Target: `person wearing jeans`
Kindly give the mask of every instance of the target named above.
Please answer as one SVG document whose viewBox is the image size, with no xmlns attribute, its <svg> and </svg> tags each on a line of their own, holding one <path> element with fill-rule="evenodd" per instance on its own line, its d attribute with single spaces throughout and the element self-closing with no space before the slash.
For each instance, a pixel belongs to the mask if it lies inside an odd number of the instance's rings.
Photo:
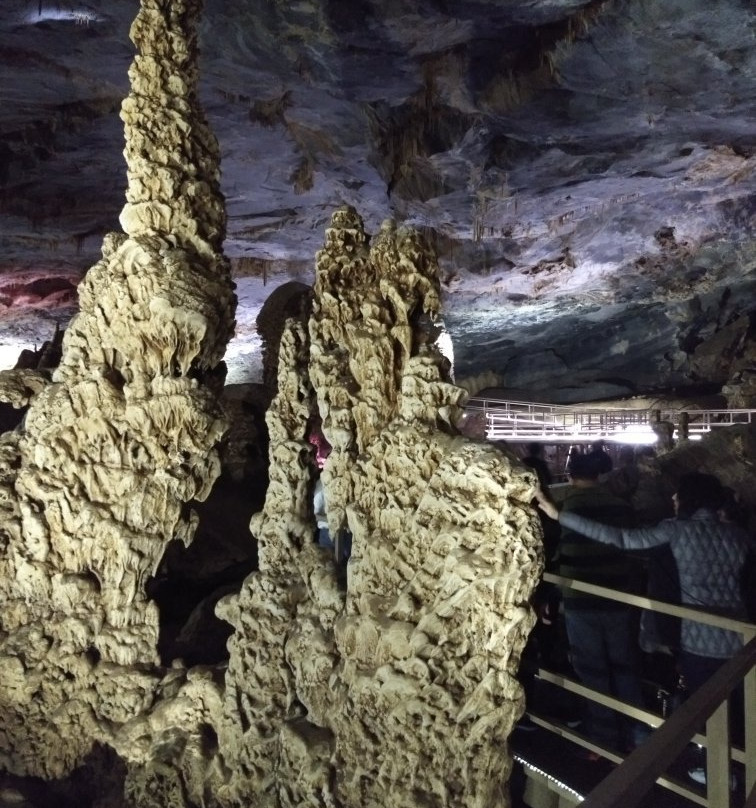
<svg viewBox="0 0 756 808">
<path fill-rule="evenodd" d="M 576 531 L 596 541 L 626 549 L 645 549 L 668 544 L 678 568 L 682 604 L 707 608 L 736 618 L 748 619 L 741 586 L 741 577 L 752 540 L 748 533 L 736 524 L 720 520 L 718 512 L 724 498 L 724 488 L 715 476 L 699 472 L 689 472 L 680 477 L 673 500 L 676 516 L 651 527 L 627 528 L 607 524 L 605 520 L 588 518 L 584 515 L 559 510 L 542 494 L 537 495 L 539 507 L 549 516 L 557 519 L 563 528 Z M 714 671 L 742 647 L 742 637 L 736 632 L 708 625 L 689 619 L 683 619 L 681 626 L 681 645 L 680 668 L 690 693 L 704 684 Z M 688 772 L 692 778 L 701 783 L 704 774 L 700 765 Z"/>
<path fill-rule="evenodd" d="M 564 614 L 572 667 L 585 686 L 638 706 L 642 705 L 636 634 L 632 611 L 626 605 L 566 589 L 564 596 Z M 632 561 L 621 551 L 592 540 L 579 531 L 563 526 L 558 548 L 558 573 L 563 576 L 614 589 L 627 591 L 631 584 Z M 598 482 L 601 469 L 600 458 L 589 455 L 575 455 L 567 468 L 570 488 L 563 502 L 563 512 L 579 514 L 619 526 L 631 526 L 635 519 L 628 501 L 614 495 Z M 631 750 L 642 735 L 637 723 L 625 718 L 612 709 L 593 702 L 587 702 L 586 713 L 588 736 L 602 746 L 621 751 Z"/>
</svg>

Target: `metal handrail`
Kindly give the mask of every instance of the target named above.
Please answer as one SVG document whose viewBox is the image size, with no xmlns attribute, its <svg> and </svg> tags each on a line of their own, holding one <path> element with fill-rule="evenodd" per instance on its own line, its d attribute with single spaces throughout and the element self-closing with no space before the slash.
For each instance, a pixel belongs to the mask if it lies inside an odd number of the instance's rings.
<svg viewBox="0 0 756 808">
<path fill-rule="evenodd" d="M 468 400 L 465 406 L 466 411 L 482 411 L 486 420 L 486 437 L 490 439 L 513 438 L 529 439 L 548 437 L 557 440 L 579 441 L 580 437 L 593 439 L 603 437 L 621 440 L 623 430 L 634 427 L 651 427 L 665 423 L 683 437 L 706 433 L 716 428 L 756 422 L 756 409 L 713 409 L 699 410 L 648 408 L 640 409 L 593 407 L 583 405 L 558 405 L 533 402 L 503 400 L 475 397 Z"/>
<path fill-rule="evenodd" d="M 595 788 L 581 804 L 586 808 L 633 808 L 680 753 L 703 722 L 707 720 L 707 736 L 713 719 L 719 731 L 727 732 L 727 697 L 753 671 L 756 664 L 756 637 L 737 654 L 723 665 L 706 684 L 697 691 L 663 723 L 644 744 L 632 752 L 627 759 Z M 720 808 L 729 805 L 730 780 L 726 759 L 724 759 L 725 777 L 707 777 L 710 786 L 706 803 Z M 707 775 L 711 775 L 713 750 L 708 755 Z M 749 746 L 746 742 L 746 769 L 749 769 Z M 746 783 L 747 792 L 753 791 L 753 781 Z M 716 762 L 721 768 L 724 763 L 721 759 Z M 746 802 L 751 802 L 753 792 Z"/>
<path fill-rule="evenodd" d="M 561 587 L 740 633 L 744 637 L 745 648 L 730 660 L 667 720 L 549 671 L 538 670 L 539 677 L 615 710 L 659 728 L 581 803 L 588 808 L 633 808 L 656 781 L 699 805 L 724 808 L 730 805 L 729 758 L 745 763 L 747 808 L 756 808 L 756 624 L 693 607 L 668 603 L 545 572 L 543 580 Z M 708 747 L 707 764 L 707 781 L 709 785 L 706 798 L 661 775 L 680 752 L 692 740 Z M 731 691 L 744 681 L 745 739 L 744 751 L 730 750 L 727 719 L 727 700 Z M 534 722 L 615 762 L 622 761 L 620 757 L 588 741 L 578 734 L 529 712 Z M 705 721 L 707 727 L 704 737 L 696 733 Z"/>
<path fill-rule="evenodd" d="M 756 624 L 728 616 L 707 611 L 701 607 L 675 604 L 604 587 L 551 573 L 543 573 L 543 580 L 571 590 L 593 595 L 628 605 L 642 608 L 667 615 L 691 620 L 724 629 L 741 633 L 745 644 L 756 636 Z"/>
<path fill-rule="evenodd" d="M 632 413 L 652 413 L 655 417 L 677 419 L 683 414 L 693 417 L 713 417 L 741 422 L 752 422 L 756 413 L 756 409 L 742 408 L 690 409 L 685 407 L 673 408 L 653 407 L 635 408 L 604 406 L 592 406 L 584 404 L 575 404 L 567 405 L 528 401 L 519 401 L 478 397 L 470 397 L 465 404 L 465 409 L 496 413 L 517 412 L 548 413 L 584 413 L 593 414 Z"/>
</svg>

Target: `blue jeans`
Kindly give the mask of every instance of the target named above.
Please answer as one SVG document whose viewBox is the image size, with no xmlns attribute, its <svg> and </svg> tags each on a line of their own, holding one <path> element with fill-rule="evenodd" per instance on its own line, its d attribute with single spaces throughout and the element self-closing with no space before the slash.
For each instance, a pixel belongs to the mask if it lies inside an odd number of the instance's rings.
<svg viewBox="0 0 756 808">
<path fill-rule="evenodd" d="M 639 707 L 643 704 L 637 660 L 637 643 L 631 611 L 627 610 L 572 609 L 565 602 L 565 620 L 573 668 L 584 685 Z M 587 734 L 600 745 L 613 749 L 626 750 L 636 746 L 647 733 L 639 723 L 623 716 L 611 709 L 589 701 L 586 708 Z"/>
<path fill-rule="evenodd" d="M 706 683 L 727 660 L 696 655 L 683 650 L 680 655 L 680 667 L 689 695 L 691 695 Z M 741 746 L 744 741 L 744 691 L 742 682 L 730 695 L 730 730 L 733 742 Z"/>
</svg>

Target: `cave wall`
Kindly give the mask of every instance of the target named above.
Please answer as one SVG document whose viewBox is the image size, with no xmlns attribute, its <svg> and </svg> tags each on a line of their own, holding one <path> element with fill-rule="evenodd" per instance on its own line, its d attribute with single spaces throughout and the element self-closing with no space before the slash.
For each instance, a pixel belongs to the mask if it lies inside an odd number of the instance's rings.
<svg viewBox="0 0 756 808">
<path fill-rule="evenodd" d="M 589 289 L 577 295 L 566 290 L 558 300 L 535 306 L 529 298 L 511 301 L 505 309 L 494 280 L 481 279 L 479 288 L 467 296 L 470 307 L 452 305 L 444 316 L 455 338 L 455 357 L 466 373 L 461 382 L 474 392 L 485 387 L 504 387 L 527 392 L 528 399 L 566 404 L 620 397 L 657 394 L 701 396 L 721 393 L 731 406 L 746 406 L 754 397 L 738 398 L 734 387 L 751 389 L 756 289 L 756 251 L 749 239 L 720 239 L 694 245 L 680 244 L 668 233 L 658 255 L 646 257 L 614 273 L 607 289 Z M 552 285 L 568 285 L 571 271 L 545 266 L 541 272 Z"/>
</svg>

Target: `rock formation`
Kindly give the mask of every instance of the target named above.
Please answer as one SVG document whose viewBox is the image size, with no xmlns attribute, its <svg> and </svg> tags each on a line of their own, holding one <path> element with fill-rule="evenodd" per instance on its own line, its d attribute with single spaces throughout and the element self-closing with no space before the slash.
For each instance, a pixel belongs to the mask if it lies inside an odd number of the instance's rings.
<svg viewBox="0 0 756 808">
<path fill-rule="evenodd" d="M 129 187 L 121 219 L 125 233 L 106 236 L 102 256 L 80 285 L 80 312 L 66 332 L 60 364 L 52 375 L 8 375 L 1 386 L 15 403 L 30 404 L 22 429 L 0 439 L 0 711 L 0 763 L 5 771 L 56 779 L 75 769 L 97 744 L 113 748 L 125 765 L 125 800 L 135 806 L 381 806 L 450 805 L 481 808 L 507 805 L 508 735 L 524 706 L 515 674 L 533 616 L 528 601 L 543 566 L 539 523 L 530 504 L 536 478 L 498 448 L 461 437 L 454 428 L 465 392 L 450 383 L 449 366 L 439 349 L 439 281 L 435 258 L 416 233 L 386 224 L 371 245 L 360 218 L 351 207 L 336 211 L 318 259 L 312 310 L 296 307 L 277 348 L 277 389 L 268 413 L 270 480 L 265 505 L 250 526 L 258 543 L 259 569 L 216 608 L 233 629 L 228 667 L 160 668 L 157 607 L 145 590 L 172 540 L 191 541 L 197 523 L 190 504 L 207 496 L 220 468 L 217 446 L 228 425 L 217 403 L 225 346 L 233 329 L 234 294 L 222 248 L 225 213 L 218 187 L 218 154 L 197 102 L 195 26 L 200 0 L 143 0 L 131 34 L 139 49 L 130 73 L 132 91 L 123 104 Z M 350 531 L 354 547 L 346 569 L 313 541 L 312 496 L 315 470 L 308 438 L 317 419 L 333 448 L 323 472 L 331 531 Z"/>
<path fill-rule="evenodd" d="M 80 312 L 66 332 L 61 362 L 51 381 L 32 401 L 22 431 L 2 436 L 2 523 L 0 549 L 0 706 L 4 719 L 0 742 L 0 759 L 5 770 L 58 778 L 81 761 L 95 740 L 112 741 L 113 730 L 151 707 L 159 679 L 157 668 L 158 613 L 144 591 L 171 539 L 190 541 L 196 522 L 187 503 L 206 497 L 219 470 L 215 447 L 227 426 L 216 401 L 217 369 L 233 329 L 235 297 L 222 247 L 225 211 L 219 190 L 218 150 L 198 105 L 195 22 L 201 5 L 198 0 L 144 0 L 130 33 L 139 50 L 130 71 L 131 93 L 123 103 L 129 188 L 121 219 L 125 232 L 105 237 L 102 260 L 91 269 L 79 288 Z"/>
<path fill-rule="evenodd" d="M 730 369 L 730 376 L 722 390 L 727 400 L 728 407 L 732 409 L 753 409 L 756 405 L 756 340 L 754 336 L 754 317 L 747 318 L 743 317 L 740 322 L 741 329 L 733 347 L 734 356 Z"/>
<path fill-rule="evenodd" d="M 540 533 L 529 504 L 535 478 L 495 447 L 461 438 L 452 426 L 464 392 L 447 382 L 445 361 L 434 344 L 438 300 L 435 262 L 415 233 L 386 225 L 370 247 L 360 217 L 347 207 L 335 213 L 317 262 L 317 280 L 308 334 L 300 320 L 290 320 L 281 342 L 277 394 L 268 413 L 271 481 L 265 507 L 251 525 L 259 544 L 259 570 L 247 579 L 239 595 L 222 601 L 217 611 L 234 625 L 219 744 L 225 766 L 233 773 L 223 796 L 241 802 L 254 797 L 255 805 L 413 806 L 417 805 L 500 806 L 507 805 L 508 735 L 523 707 L 521 690 L 514 676 L 533 617 L 527 601 L 542 569 Z M 317 410 L 332 451 L 323 471 L 331 532 L 348 529 L 353 542 L 344 588 L 337 562 L 313 541 L 311 448 L 307 437 Z"/>
<path fill-rule="evenodd" d="M 202 91 L 223 156 L 223 187 L 229 199 L 226 250 L 238 285 L 237 333 L 226 360 L 235 381 L 261 382 L 255 321 L 271 289 L 292 281 L 313 286 L 313 256 L 333 208 L 345 202 L 356 206 L 373 233 L 388 216 L 413 223 L 433 242 L 441 269 L 445 322 L 454 338 L 458 378 L 496 374 L 482 386 L 526 390 L 531 400 L 566 404 L 640 395 L 708 395 L 743 379 L 742 369 L 726 351 L 736 343 L 743 318 L 754 318 L 756 294 L 756 140 L 752 123 L 756 94 L 756 4 L 739 0 L 687 0 L 684 5 L 636 0 L 521 0 L 510 2 L 293 2 L 209 0 L 201 27 Z M 0 78 L 9 91 L 0 110 L 0 359 L 48 338 L 52 321 L 68 324 L 75 288 L 121 209 L 124 183 L 117 115 L 132 54 L 125 40 L 136 0 L 89 0 L 76 20 L 73 1 L 2 0 Z"/>
</svg>

